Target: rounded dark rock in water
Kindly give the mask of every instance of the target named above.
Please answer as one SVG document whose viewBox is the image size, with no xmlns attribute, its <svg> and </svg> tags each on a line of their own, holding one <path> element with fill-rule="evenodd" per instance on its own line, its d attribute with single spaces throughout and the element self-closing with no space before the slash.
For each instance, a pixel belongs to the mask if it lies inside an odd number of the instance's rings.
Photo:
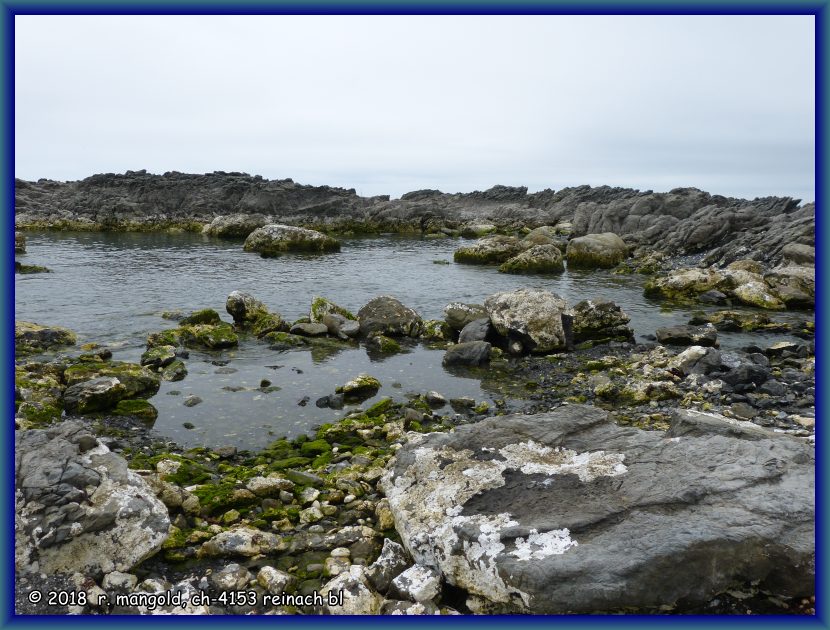
<svg viewBox="0 0 830 630">
<path fill-rule="evenodd" d="M 188 407 L 192 407 L 197 405 L 201 403 L 202 399 L 198 396 L 192 395 L 188 395 L 184 400 L 183 404 Z"/>
<path fill-rule="evenodd" d="M 703 326 L 680 325 L 676 326 L 660 328 L 656 330 L 656 338 L 661 344 L 670 345 L 693 345 L 715 347 L 718 345 L 717 340 L 717 330 L 711 323 Z"/>
<path fill-rule="evenodd" d="M 379 296 L 371 300 L 360 309 L 357 316 L 360 323 L 360 334 L 367 335 L 374 333 L 378 333 L 388 336 L 403 336 L 416 337 L 420 334 L 423 324 L 421 317 L 417 312 L 403 304 L 395 298 L 390 296 Z"/>
<path fill-rule="evenodd" d="M 442 363 L 446 366 L 478 366 L 489 362 L 491 353 L 491 344 L 483 341 L 474 341 L 471 342 L 455 344 L 448 349 L 445 354 Z"/>
<path fill-rule="evenodd" d="M 492 327 L 489 318 L 481 318 L 473 321 L 467 324 L 460 332 L 458 342 L 463 343 L 478 341 L 485 341 L 492 332 Z"/>
<path fill-rule="evenodd" d="M 815 451 L 811 445 L 720 416 L 682 410 L 683 417 L 706 416 L 707 423 L 686 423 L 683 435 L 669 441 L 665 433 L 617 426 L 601 408 L 569 404 L 546 414 L 501 416 L 457 428 L 453 433 L 432 433 L 401 448 L 379 484 L 385 493 L 403 544 L 416 563 L 432 565 L 452 585 L 467 591 L 479 610 L 495 613 L 586 613 L 606 611 L 655 611 L 661 606 L 704 603 L 736 583 L 753 581 L 783 596 L 811 596 L 815 587 Z"/>
<path fill-rule="evenodd" d="M 15 231 L 15 242 L 14 249 L 15 253 L 26 253 L 26 240 L 25 235 L 21 232 Z"/>
</svg>

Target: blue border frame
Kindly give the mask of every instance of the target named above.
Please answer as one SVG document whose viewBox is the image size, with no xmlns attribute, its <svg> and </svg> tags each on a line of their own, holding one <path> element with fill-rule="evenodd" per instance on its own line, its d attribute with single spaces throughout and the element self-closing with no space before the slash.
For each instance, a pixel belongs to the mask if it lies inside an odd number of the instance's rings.
<svg viewBox="0 0 830 630">
<path fill-rule="evenodd" d="M 93 1 L 0 0 L 0 29 L 3 55 L 2 72 L 2 174 L 0 186 L 3 202 L 0 231 L 5 243 L 0 284 L 5 305 L 0 342 L 0 364 L 11 369 L 0 392 L 0 407 L 6 411 L 3 428 L 4 482 L 0 486 L 3 506 L 14 506 L 14 382 L 12 377 L 14 361 L 13 331 L 14 277 L 14 16 L 57 14 L 169 15 L 330 14 L 430 14 L 453 15 L 492 14 L 540 14 L 784 15 L 814 15 L 816 47 L 816 130 L 815 169 L 817 252 L 816 266 L 820 274 L 816 289 L 816 356 L 826 357 L 827 336 L 823 330 L 827 293 L 823 281 L 828 255 L 820 245 L 830 242 L 827 223 L 822 215 L 827 177 L 825 112 L 827 88 L 825 62 L 827 51 L 824 36 L 828 29 L 830 0 L 759 1 L 745 0 L 655 1 L 595 0 L 486 1 L 460 0 L 444 3 L 439 0 L 409 1 L 399 3 L 343 0 L 279 2 L 275 0 L 213 0 L 205 3 L 197 0 Z M 816 361 L 816 443 L 817 455 L 816 484 L 817 500 L 816 523 L 816 617 L 770 616 L 735 617 L 723 616 L 590 616 L 423 618 L 338 618 L 336 623 L 354 627 L 392 623 L 493 626 L 513 624 L 544 625 L 566 628 L 598 626 L 607 624 L 638 625 L 743 625 L 828 627 L 825 570 L 827 566 L 827 550 L 823 536 L 826 519 L 825 461 L 826 443 L 823 421 L 828 383 L 823 363 Z M 20 616 L 14 614 L 14 509 L 4 512 L 5 535 L 0 538 L 4 555 L 0 568 L 3 581 L 0 591 L 0 625 L 39 627 L 60 623 L 75 626 L 82 624 L 162 624 L 166 625 L 264 623 L 296 627 L 331 623 L 334 617 L 236 617 L 162 618 L 105 616 L 63 617 Z"/>
</svg>

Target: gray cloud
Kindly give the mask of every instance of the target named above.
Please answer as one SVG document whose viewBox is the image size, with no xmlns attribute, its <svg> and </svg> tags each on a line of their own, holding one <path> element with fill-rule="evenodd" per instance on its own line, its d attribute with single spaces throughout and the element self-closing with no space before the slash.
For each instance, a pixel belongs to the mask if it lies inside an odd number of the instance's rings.
<svg viewBox="0 0 830 630">
<path fill-rule="evenodd" d="M 16 176 L 24 178 L 80 179 L 93 173 L 145 168 L 153 172 L 235 170 L 310 183 L 354 187 L 362 194 L 398 194 L 421 187 L 463 192 L 499 183 L 528 186 L 532 190 L 583 184 L 606 184 L 663 190 L 678 186 L 695 186 L 722 194 L 751 197 L 775 194 L 814 199 L 815 71 L 813 16 L 19 16 L 15 18 Z"/>
</svg>

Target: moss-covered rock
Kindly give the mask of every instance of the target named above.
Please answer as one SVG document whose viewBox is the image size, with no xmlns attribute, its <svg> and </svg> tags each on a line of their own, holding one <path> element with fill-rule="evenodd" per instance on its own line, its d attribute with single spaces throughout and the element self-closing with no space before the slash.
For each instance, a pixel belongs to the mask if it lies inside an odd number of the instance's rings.
<svg viewBox="0 0 830 630">
<path fill-rule="evenodd" d="M 375 395 L 382 385 L 379 380 L 372 376 L 364 373 L 349 381 L 343 385 L 336 388 L 336 393 L 343 393 L 345 401 L 352 402 L 359 402 Z"/>
<path fill-rule="evenodd" d="M 155 421 L 158 415 L 157 409 L 145 399 L 129 399 L 127 400 L 121 400 L 111 411 L 112 415 L 135 417 L 150 422 Z"/>
<path fill-rule="evenodd" d="M 146 343 L 148 348 L 151 348 L 163 346 L 171 346 L 176 347 L 181 345 L 181 330 L 177 328 L 175 329 L 168 329 L 148 334 Z"/>
<path fill-rule="evenodd" d="M 158 392 L 160 385 L 160 378 L 149 369 L 134 363 L 115 361 L 82 361 L 67 367 L 64 373 L 64 378 L 67 386 L 102 377 L 113 377 L 118 379 L 126 389 L 125 398 L 131 398 L 139 397 L 146 398 Z"/>
<path fill-rule="evenodd" d="M 323 297 L 317 296 L 313 298 L 310 309 L 309 317 L 310 323 L 322 323 L 324 315 L 333 314 L 337 314 L 349 320 L 356 320 L 356 316 L 346 309 Z"/>
<path fill-rule="evenodd" d="M 564 270 L 564 265 L 562 255 L 558 247 L 551 244 L 535 245 L 529 249 L 511 258 L 499 267 L 499 272 L 516 274 L 527 273 L 557 273 Z"/>
<path fill-rule="evenodd" d="M 644 295 L 651 297 L 660 297 L 675 301 L 686 302 L 696 300 L 697 296 L 707 291 L 724 288 L 731 283 L 722 274 L 712 269 L 702 269 L 693 268 L 677 270 L 662 276 L 653 277 L 648 280 L 644 288 Z"/>
<path fill-rule="evenodd" d="M 421 338 L 428 341 L 451 341 L 453 338 L 453 329 L 445 321 L 433 319 L 431 320 L 424 320 L 421 334 Z"/>
<path fill-rule="evenodd" d="M 278 256 L 288 252 L 306 252 L 319 253 L 340 251 L 340 245 L 339 241 L 317 231 L 292 226 L 276 224 L 269 224 L 257 229 L 248 236 L 243 246 L 244 251 L 260 253 L 264 257 Z"/>
<path fill-rule="evenodd" d="M 47 327 L 35 323 L 17 320 L 15 324 L 15 355 L 24 355 L 42 352 L 56 347 L 74 345 L 77 341 L 77 335 L 70 330 L 62 327 L 53 326 Z"/>
<path fill-rule="evenodd" d="M 238 346 L 238 337 L 231 324 L 222 322 L 214 325 L 209 324 L 197 325 L 184 325 L 179 328 L 181 342 L 186 346 L 192 348 L 223 349 Z"/>
<path fill-rule="evenodd" d="M 184 362 L 179 359 L 176 359 L 160 371 L 162 380 L 173 382 L 182 380 L 186 377 L 188 372 Z"/>
<path fill-rule="evenodd" d="M 263 335 L 263 340 L 264 340 L 274 345 L 272 347 L 278 349 L 286 349 L 305 346 L 310 343 L 309 338 L 284 332 L 271 332 Z"/>
<path fill-rule="evenodd" d="M 368 351 L 380 354 L 393 354 L 401 351 L 401 347 L 398 342 L 391 338 L 381 334 L 372 334 L 366 341 L 366 348 Z"/>
<path fill-rule="evenodd" d="M 456 263 L 486 265 L 503 263 L 522 252 L 526 246 L 517 237 L 496 235 L 480 239 L 471 245 L 458 248 L 454 253 L 453 258 Z"/>
<path fill-rule="evenodd" d="M 151 347 L 143 353 L 140 359 L 140 364 L 149 368 L 155 371 L 159 371 L 164 367 L 169 366 L 176 358 L 176 348 L 171 345 L 160 345 Z"/>
<path fill-rule="evenodd" d="M 15 273 L 26 274 L 45 273 L 49 273 L 52 271 L 44 266 L 33 265 L 29 265 L 18 262 L 20 261 L 15 261 Z"/>
<path fill-rule="evenodd" d="M 212 325 L 219 324 L 221 321 L 219 314 L 213 309 L 201 309 L 193 312 L 180 320 L 180 325 L 202 325 L 207 324 Z"/>
</svg>

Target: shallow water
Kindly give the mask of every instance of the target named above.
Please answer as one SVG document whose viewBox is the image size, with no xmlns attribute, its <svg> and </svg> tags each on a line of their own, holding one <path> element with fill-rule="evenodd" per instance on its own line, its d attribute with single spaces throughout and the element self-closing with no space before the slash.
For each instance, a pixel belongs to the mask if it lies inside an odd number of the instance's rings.
<svg viewBox="0 0 830 630">
<path fill-rule="evenodd" d="M 28 232 L 26 254 L 17 257 L 23 262 L 48 266 L 52 274 L 15 275 L 15 319 L 68 327 L 78 333 L 79 344 L 90 342 L 112 345 L 115 359 L 138 361 L 148 333 L 176 325 L 159 317 L 164 310 L 214 308 L 229 322 L 224 306 L 227 295 L 234 290 L 249 292 L 290 321 L 307 314 L 312 297 L 322 295 L 355 312 L 372 297 L 389 293 L 415 309 L 425 318 L 441 318 L 444 306 L 451 301 L 481 303 L 488 294 L 528 286 L 543 288 L 564 296 L 571 305 L 585 298 L 605 298 L 617 302 L 629 315 L 638 340 L 662 326 L 688 322 L 692 308 L 667 309 L 642 295 L 644 276 L 616 275 L 603 271 L 567 271 L 561 275 L 500 275 L 495 268 L 452 264 L 452 252 L 460 245 L 456 239 L 425 239 L 397 236 L 343 239 L 341 253 L 316 256 L 298 254 L 268 259 L 241 251 L 241 241 L 223 241 L 195 234 Z M 383 385 L 378 395 L 403 400 L 407 394 L 437 390 L 448 397 L 465 396 L 491 401 L 493 397 L 472 374 L 448 373 L 440 366 L 443 353 L 414 343 L 406 353 L 373 362 L 363 349 L 349 349 L 332 355 L 306 350 L 275 352 L 262 343 L 248 340 L 237 349 L 221 352 L 190 351 L 187 377 L 178 383 L 164 383 L 152 402 L 160 411 L 154 429 L 184 445 L 233 445 L 245 448 L 260 448 L 276 437 L 308 432 L 321 423 L 334 421 L 346 412 L 315 408 L 314 401 L 362 371 L 380 378 Z M 722 348 L 731 348 L 758 342 L 758 335 L 724 333 L 720 335 Z M 282 390 L 266 394 L 260 391 L 227 392 L 223 386 L 255 388 L 266 378 Z M 205 402 L 190 409 L 182 405 L 184 395 L 198 394 Z M 237 372 L 219 375 L 211 361 L 224 362 Z M 196 426 L 191 431 L 182 426 L 186 421 Z M 307 395 L 310 399 L 305 406 L 297 404 Z"/>
</svg>

